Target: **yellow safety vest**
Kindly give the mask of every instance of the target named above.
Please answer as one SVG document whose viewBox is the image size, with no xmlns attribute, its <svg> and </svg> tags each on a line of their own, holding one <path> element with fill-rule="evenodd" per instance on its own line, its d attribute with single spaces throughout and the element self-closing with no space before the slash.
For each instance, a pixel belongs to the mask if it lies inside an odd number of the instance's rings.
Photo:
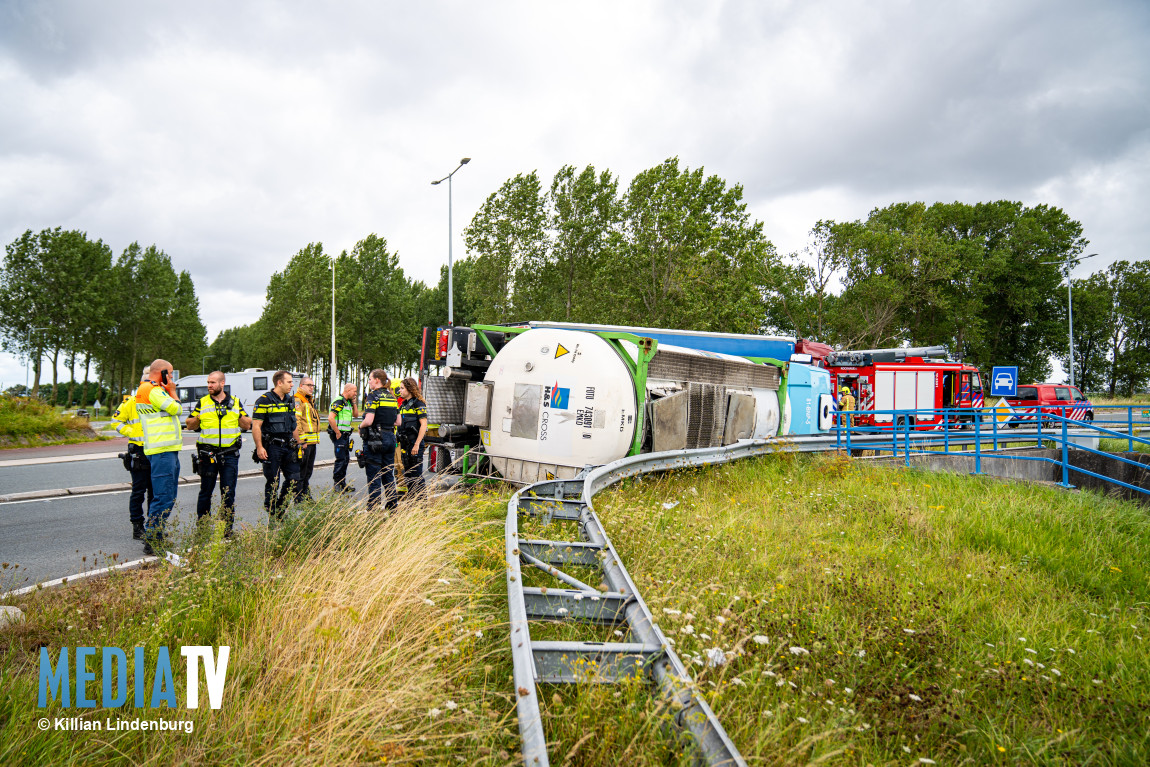
<svg viewBox="0 0 1150 767">
<path fill-rule="evenodd" d="M 198 444 L 220 447 L 228 447 L 237 443 L 241 438 L 240 418 L 247 415 L 242 406 L 237 399 L 228 395 L 222 403 L 218 403 L 209 395 L 205 395 L 197 404 L 190 416 L 200 418 L 200 433 Z"/>
<path fill-rule="evenodd" d="M 140 421 L 145 455 L 153 455 L 164 452 L 178 452 L 182 446 L 182 427 L 179 419 L 180 411 L 180 404 L 171 398 L 163 387 L 148 382 L 140 385 L 135 398 L 136 410 Z"/>
<path fill-rule="evenodd" d="M 143 444 L 142 430 L 137 412 L 134 395 L 125 395 L 123 401 L 112 418 L 117 424 L 116 429 L 121 435 L 129 438 L 130 443 L 139 446 Z"/>
<path fill-rule="evenodd" d="M 319 414 L 313 402 L 307 397 L 298 392 L 295 394 L 297 415 L 300 431 L 298 442 L 302 444 L 318 444 L 320 439 Z"/>
</svg>

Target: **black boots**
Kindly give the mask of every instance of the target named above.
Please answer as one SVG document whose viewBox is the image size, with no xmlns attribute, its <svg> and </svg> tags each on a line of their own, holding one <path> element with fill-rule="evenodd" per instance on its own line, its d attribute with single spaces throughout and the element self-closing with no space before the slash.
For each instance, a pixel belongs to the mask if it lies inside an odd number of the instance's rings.
<svg viewBox="0 0 1150 767">
<path fill-rule="evenodd" d="M 138 540 L 144 540 L 145 536 L 145 531 L 143 523 L 133 523 L 133 539 Z"/>
</svg>

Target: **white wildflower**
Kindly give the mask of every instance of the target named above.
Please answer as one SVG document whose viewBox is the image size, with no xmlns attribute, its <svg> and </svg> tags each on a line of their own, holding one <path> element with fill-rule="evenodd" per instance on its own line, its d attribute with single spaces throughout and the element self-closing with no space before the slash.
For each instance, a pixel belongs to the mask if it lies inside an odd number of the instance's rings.
<svg viewBox="0 0 1150 767">
<path fill-rule="evenodd" d="M 911 749 L 905 745 L 901 747 L 904 752 L 907 753 L 911 753 Z"/>
<path fill-rule="evenodd" d="M 1067 650 L 1066 651 L 1072 654 L 1076 654 L 1076 652 L 1075 650 L 1071 648 L 1067 648 Z"/>
<path fill-rule="evenodd" d="M 797 721 L 804 724 L 808 723 L 807 719 L 803 717 L 797 717 Z"/>
<path fill-rule="evenodd" d="M 450 585 L 450 581 L 446 579 L 438 579 L 438 582 L 445 585 Z"/>
<path fill-rule="evenodd" d="M 577 593 L 573 595 L 573 599 L 576 601 L 582 601 L 584 597 L 582 593 Z"/>
<path fill-rule="evenodd" d="M 769 637 L 762 635 L 756 635 L 751 639 L 757 644 L 764 645 L 770 642 Z"/>
<path fill-rule="evenodd" d="M 474 632 L 476 637 L 478 638 L 482 638 L 484 633 L 480 630 L 478 630 Z"/>
<path fill-rule="evenodd" d="M 804 648 L 795 646 L 791 646 L 789 649 L 790 653 L 797 656 L 808 655 L 810 654 L 809 651 Z"/>
<path fill-rule="evenodd" d="M 716 622 L 717 622 L 721 625 L 726 623 L 726 618 L 721 616 L 716 616 L 715 618 Z"/>
<path fill-rule="evenodd" d="M 736 677 L 731 680 L 732 685 L 733 684 L 741 687 L 745 687 L 745 684 L 740 678 Z"/>
<path fill-rule="evenodd" d="M 1051 672 L 1051 673 L 1055 674 L 1055 675 L 1060 677 L 1062 674 L 1058 669 L 1052 667 Z"/>
<path fill-rule="evenodd" d="M 1102 680 L 1096 679 L 1092 679 L 1093 684 L 1097 685 L 1101 685 L 1102 684 Z"/>
<path fill-rule="evenodd" d="M 432 718 L 438 717 L 442 713 L 439 708 L 433 708 L 428 712 Z"/>
<path fill-rule="evenodd" d="M 682 614 L 682 611 L 680 610 L 669 608 L 663 608 L 663 612 L 668 615 L 677 616 Z"/>
<path fill-rule="evenodd" d="M 426 598 L 422 601 L 426 604 L 432 606 L 435 604 L 433 600 L 429 598 Z"/>
<path fill-rule="evenodd" d="M 568 614 L 569 611 L 565 608 L 559 608 L 557 612 L 560 615 L 564 615 Z"/>
<path fill-rule="evenodd" d="M 680 629 L 680 633 L 688 635 L 694 634 L 695 631 L 693 625 L 688 624 L 684 626 Z"/>
<path fill-rule="evenodd" d="M 624 633 L 620 630 L 616 630 L 613 632 L 615 636 L 619 637 L 623 637 Z"/>
<path fill-rule="evenodd" d="M 916 634 L 915 630 L 907 628 L 904 628 L 903 631 L 907 634 Z"/>
<path fill-rule="evenodd" d="M 452 700 L 448 700 L 445 704 L 445 707 L 449 710 L 456 710 L 459 705 Z"/>
<path fill-rule="evenodd" d="M 912 700 L 916 702 L 921 702 L 922 698 L 920 696 L 913 694 L 909 694 L 908 697 Z"/>
<path fill-rule="evenodd" d="M 710 640 L 711 638 L 710 634 L 705 633 L 701 633 L 700 632 L 699 637 L 704 640 Z"/>
<path fill-rule="evenodd" d="M 680 503 L 677 501 L 674 502 L 669 502 L 661 504 L 664 510 L 668 510 L 672 509 Z"/>
<path fill-rule="evenodd" d="M 722 649 L 717 647 L 707 649 L 706 654 L 710 667 L 718 667 L 727 664 L 727 659 L 726 655 Z"/>
<path fill-rule="evenodd" d="M 844 693 L 848 695 L 853 694 L 853 689 L 848 687 L 844 689 Z"/>
<path fill-rule="evenodd" d="M 1030 648 L 1025 648 L 1025 651 L 1030 653 L 1033 654 L 1037 654 L 1037 650 Z"/>
<path fill-rule="evenodd" d="M 866 653 L 865 650 L 859 650 L 856 655 L 860 658 L 865 657 Z"/>
<path fill-rule="evenodd" d="M 935 761 L 924 757 L 920 757 L 919 763 L 924 764 L 928 764 L 932 765 L 937 763 Z"/>
</svg>

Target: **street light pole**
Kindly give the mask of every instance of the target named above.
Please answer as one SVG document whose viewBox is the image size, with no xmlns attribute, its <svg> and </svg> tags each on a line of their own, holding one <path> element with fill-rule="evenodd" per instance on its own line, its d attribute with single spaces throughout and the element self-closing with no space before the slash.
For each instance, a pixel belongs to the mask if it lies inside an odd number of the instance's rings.
<svg viewBox="0 0 1150 767">
<path fill-rule="evenodd" d="M 335 306 L 336 290 L 336 258 L 334 254 L 332 256 L 332 292 L 331 315 L 331 360 L 330 379 L 329 400 L 334 403 L 336 389 L 338 385 L 337 377 L 336 344 Z"/>
<path fill-rule="evenodd" d="M 207 355 L 202 358 L 201 373 L 202 376 L 206 370 L 206 359 L 215 357 L 213 355 Z"/>
<path fill-rule="evenodd" d="M 1098 255 L 1097 252 L 1079 257 L 1068 257 L 1064 262 L 1042 262 L 1047 265 L 1062 264 L 1067 281 L 1068 297 L 1068 329 L 1069 333 L 1068 354 L 1069 386 L 1075 386 L 1073 351 L 1073 322 L 1072 299 L 1072 282 L 1071 269 L 1076 266 L 1084 260 Z"/>
<path fill-rule="evenodd" d="M 448 232 L 449 236 L 448 243 L 448 264 L 449 268 L 448 283 L 448 326 L 453 326 L 453 269 L 452 246 L 452 177 L 460 168 L 469 163 L 471 158 L 465 157 L 460 160 L 459 166 L 446 176 L 438 180 L 432 181 L 432 185 L 439 185 L 442 181 L 447 180 L 449 185 L 449 221 Z"/>
</svg>

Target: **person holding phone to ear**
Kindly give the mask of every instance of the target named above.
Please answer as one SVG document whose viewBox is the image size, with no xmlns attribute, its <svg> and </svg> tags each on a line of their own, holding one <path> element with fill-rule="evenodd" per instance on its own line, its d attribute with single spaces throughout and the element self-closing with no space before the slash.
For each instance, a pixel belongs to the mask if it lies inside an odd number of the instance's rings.
<svg viewBox="0 0 1150 767">
<path fill-rule="evenodd" d="M 157 359 L 151 364 L 149 380 L 141 384 L 136 394 L 136 410 L 140 422 L 144 452 L 150 462 L 152 490 L 152 497 L 145 526 L 144 553 L 154 555 L 164 540 L 164 525 L 175 503 L 179 477 L 179 453 L 182 447 L 182 425 L 179 418 L 181 409 L 173 375 L 173 366 L 167 360 Z"/>
</svg>

